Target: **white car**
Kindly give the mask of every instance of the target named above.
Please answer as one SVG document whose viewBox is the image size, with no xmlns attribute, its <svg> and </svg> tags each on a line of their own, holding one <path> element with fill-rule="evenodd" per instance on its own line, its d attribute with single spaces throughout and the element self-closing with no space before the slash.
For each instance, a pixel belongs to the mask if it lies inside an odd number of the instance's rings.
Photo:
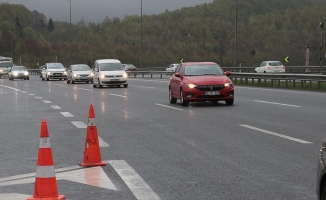
<svg viewBox="0 0 326 200">
<path fill-rule="evenodd" d="M 268 73 L 283 72 L 284 74 L 285 70 L 285 66 L 279 61 L 265 61 L 261 63 L 260 66 L 255 68 L 255 73 Z"/>
<path fill-rule="evenodd" d="M 126 89 L 128 86 L 128 76 L 126 72 L 123 67 L 122 63 L 119 60 L 115 59 L 101 59 L 95 61 L 93 69 L 93 87 L 100 87 L 100 88 L 104 86 L 116 86 L 120 87 L 122 84 Z"/>
<path fill-rule="evenodd" d="M 176 69 L 179 64 L 171 64 L 167 69 L 166 67 L 166 71 L 171 72 L 175 72 Z"/>
<path fill-rule="evenodd" d="M 62 64 L 60 63 L 46 63 L 43 67 L 42 69 L 41 76 L 42 81 L 46 80 L 49 81 L 51 79 L 55 79 L 66 80 L 67 76 L 67 74 L 66 70 Z"/>
</svg>

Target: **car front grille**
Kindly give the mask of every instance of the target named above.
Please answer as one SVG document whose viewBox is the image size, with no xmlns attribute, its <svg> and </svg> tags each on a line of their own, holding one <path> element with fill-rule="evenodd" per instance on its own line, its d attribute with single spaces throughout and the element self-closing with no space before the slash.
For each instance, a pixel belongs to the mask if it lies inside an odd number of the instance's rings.
<svg viewBox="0 0 326 200">
<path fill-rule="evenodd" d="M 225 98 L 225 96 L 223 95 L 210 95 L 212 96 L 205 95 L 207 96 L 203 95 L 200 95 L 196 97 L 198 98 L 202 98 L 206 99 L 215 98 Z"/>
<path fill-rule="evenodd" d="M 214 91 L 218 90 L 222 90 L 224 89 L 224 85 L 223 84 L 220 84 L 216 85 L 199 85 L 195 87 L 199 90 L 201 90 L 205 91 L 210 90 L 216 90 Z"/>
<path fill-rule="evenodd" d="M 104 77 L 109 78 L 115 78 L 122 77 L 122 75 L 114 75 L 116 76 L 112 75 L 107 75 Z"/>
</svg>

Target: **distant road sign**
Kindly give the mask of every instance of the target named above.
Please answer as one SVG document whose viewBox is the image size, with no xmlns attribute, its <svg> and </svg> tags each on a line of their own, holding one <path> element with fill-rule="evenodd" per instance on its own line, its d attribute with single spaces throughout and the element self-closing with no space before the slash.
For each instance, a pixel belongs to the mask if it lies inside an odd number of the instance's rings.
<svg viewBox="0 0 326 200">
<path fill-rule="evenodd" d="M 284 59 L 284 60 L 287 64 L 289 61 L 289 56 L 285 56 Z"/>
<path fill-rule="evenodd" d="M 182 63 L 184 62 L 184 59 L 180 59 L 179 62 Z"/>
</svg>

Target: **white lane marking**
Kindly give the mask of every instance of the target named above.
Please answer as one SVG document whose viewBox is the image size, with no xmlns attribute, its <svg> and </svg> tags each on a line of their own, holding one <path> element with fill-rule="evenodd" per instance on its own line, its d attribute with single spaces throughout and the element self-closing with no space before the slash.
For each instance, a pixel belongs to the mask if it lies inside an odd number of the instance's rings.
<svg viewBox="0 0 326 200">
<path fill-rule="evenodd" d="M 44 99 L 42 97 L 36 96 L 38 97 L 34 97 L 37 99 Z"/>
<path fill-rule="evenodd" d="M 50 106 L 54 109 L 60 109 L 62 108 L 56 105 L 53 106 Z"/>
<path fill-rule="evenodd" d="M 164 107 L 176 110 L 183 111 L 185 110 L 177 108 L 169 106 L 168 106 L 161 104 L 156 103 L 156 105 L 163 107 Z"/>
<path fill-rule="evenodd" d="M 21 93 L 28 93 L 25 91 L 21 91 Z"/>
<path fill-rule="evenodd" d="M 81 90 L 90 91 L 90 89 L 80 88 L 79 89 Z"/>
<path fill-rule="evenodd" d="M 36 175 L 36 173 L 29 173 L 27 174 L 17 175 L 8 177 L 0 178 L 0 182 L 4 182 L 12 180 L 22 179 L 24 178 L 33 177 L 33 179 Z M 55 170 L 55 172 L 60 172 L 72 170 L 80 168 L 79 164 L 74 166 L 61 168 Z"/>
<path fill-rule="evenodd" d="M 142 79 L 132 78 L 128 80 L 137 81 L 145 81 L 158 82 L 169 82 L 169 78 L 165 78 L 168 80 L 150 80 Z"/>
<path fill-rule="evenodd" d="M 299 139 L 284 135 L 269 131 L 255 127 L 247 125 L 241 124 L 238 125 L 249 129 L 250 129 L 254 130 L 268 134 L 279 137 L 290 140 L 301 143 L 306 144 L 312 144 L 312 142 L 310 142 L 303 140 Z"/>
<path fill-rule="evenodd" d="M 47 100 L 43 100 L 44 103 L 53 103 L 51 101 Z"/>
<path fill-rule="evenodd" d="M 29 94 L 27 95 L 33 96 L 35 94 Z"/>
<path fill-rule="evenodd" d="M 8 88 L 16 91 L 21 91 L 21 90 L 11 87 L 3 85 L 0 85 L 2 87 Z"/>
<path fill-rule="evenodd" d="M 86 129 L 87 127 L 87 125 L 81 121 L 72 121 L 73 124 L 78 128 L 82 128 Z M 108 145 L 100 136 L 98 136 L 99 146 L 102 147 L 109 147 L 109 143 Z"/>
<path fill-rule="evenodd" d="M 154 89 L 154 87 L 149 87 L 143 86 L 139 86 L 137 87 L 143 88 L 147 88 Z"/>
<path fill-rule="evenodd" d="M 8 92 L 0 92 L 0 94 L 11 93 L 16 93 L 16 91 L 12 91 Z"/>
<path fill-rule="evenodd" d="M 252 100 L 256 102 L 265 103 L 272 104 L 285 106 L 294 107 L 301 107 L 301 106 L 286 104 L 271 102 L 257 100 Z"/>
<path fill-rule="evenodd" d="M 73 115 L 68 112 L 59 112 L 65 117 L 73 117 Z"/>
<path fill-rule="evenodd" d="M 280 89 L 274 89 L 262 88 L 258 88 L 250 87 L 242 86 L 238 85 L 240 86 L 235 86 L 244 89 L 260 90 L 267 90 L 280 92 L 293 93 L 309 94 L 320 95 L 326 95 L 325 93 L 321 93 L 310 91 L 312 92 L 296 91 L 286 90 L 282 89 L 284 90 Z"/>
<path fill-rule="evenodd" d="M 124 97 L 125 99 L 126 96 L 114 94 L 109 94 L 113 96 Z"/>
<path fill-rule="evenodd" d="M 64 86 L 66 85 L 56 84 L 55 85 L 60 86 Z"/>
<path fill-rule="evenodd" d="M 72 121 L 73 124 L 78 128 L 87 128 L 87 125 L 81 121 Z"/>
<path fill-rule="evenodd" d="M 29 195 L 14 193 L 3 193 L 5 194 L 0 194 L 1 199 L 6 200 L 15 200 L 22 199 L 26 199 L 34 195 Z"/>
<path fill-rule="evenodd" d="M 149 186 L 126 161 L 122 160 L 110 160 L 112 161 L 108 161 L 115 170 L 126 184 L 137 199 L 143 199 L 160 200 L 160 198 Z"/>
<path fill-rule="evenodd" d="M 75 166 L 71 167 L 67 167 L 71 169 L 68 172 L 67 168 L 62 168 L 58 170 L 55 170 L 56 174 L 56 179 L 59 180 L 66 180 L 94 186 L 112 190 L 118 190 L 116 188 L 112 182 L 101 167 L 82 168 L 79 166 Z M 35 173 L 29 173 L 31 174 L 27 174 L 19 175 L 14 177 L 10 177 L 2 178 L 4 179 L 0 182 L 0 186 L 6 186 L 13 185 L 30 183 L 34 183 L 35 181 Z M 1 193 L 0 197 L 3 197 Z"/>
</svg>

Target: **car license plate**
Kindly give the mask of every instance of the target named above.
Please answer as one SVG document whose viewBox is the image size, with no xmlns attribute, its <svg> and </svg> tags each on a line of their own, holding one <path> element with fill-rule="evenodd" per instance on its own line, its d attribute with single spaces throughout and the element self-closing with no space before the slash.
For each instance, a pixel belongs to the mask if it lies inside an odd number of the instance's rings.
<svg viewBox="0 0 326 200">
<path fill-rule="evenodd" d="M 206 94 L 204 95 L 209 95 L 207 96 L 214 95 L 220 95 L 220 92 L 218 91 L 208 91 L 204 93 Z"/>
<path fill-rule="evenodd" d="M 119 79 L 111 79 L 111 81 L 119 81 Z"/>
</svg>

